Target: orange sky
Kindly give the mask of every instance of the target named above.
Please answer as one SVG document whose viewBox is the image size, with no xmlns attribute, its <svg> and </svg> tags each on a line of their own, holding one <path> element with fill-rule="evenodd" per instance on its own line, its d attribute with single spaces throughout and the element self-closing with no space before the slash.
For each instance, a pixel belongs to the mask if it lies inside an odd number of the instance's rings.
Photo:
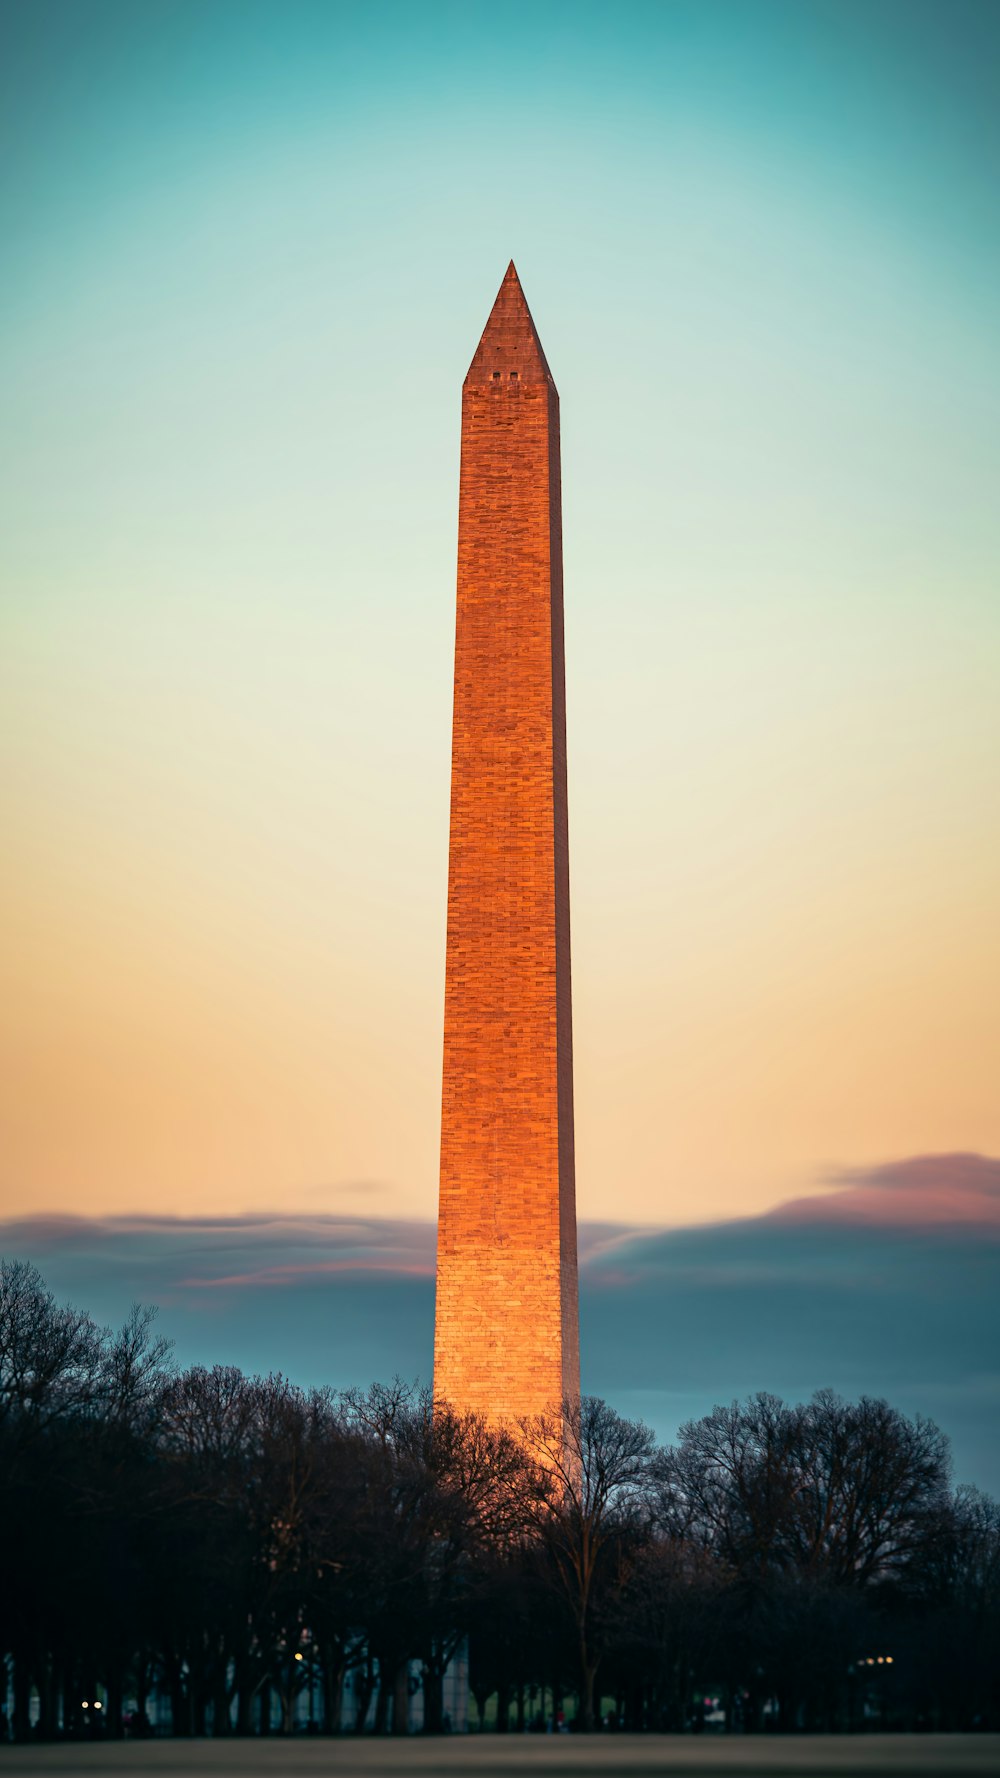
<svg viewBox="0 0 1000 1778">
<path fill-rule="evenodd" d="M 61 59 L 26 12 L 11 48 L 8 123 L 18 180 L 0 200 L 11 268 L 0 292 L 3 377 L 0 652 L 0 1187 L 5 1211 L 334 1210 L 359 1198 L 391 1215 L 434 1214 L 440 1082 L 459 388 L 505 264 L 514 253 L 562 398 L 579 1209 L 586 1216 L 672 1224 L 746 1213 L 821 1187 L 836 1171 L 932 1152 L 1000 1153 L 1000 537 L 994 123 L 971 47 L 963 79 L 938 77 L 958 38 L 929 16 L 908 22 L 909 61 L 882 54 L 868 8 L 840 18 L 836 44 L 800 12 L 694 7 L 599 15 L 572 46 L 536 18 L 512 144 L 509 84 L 476 9 L 432 43 L 416 14 L 391 37 L 336 7 L 235 45 L 227 10 L 171 8 L 152 56 L 137 13 L 122 11 L 113 58 L 84 37 Z"/>
</svg>

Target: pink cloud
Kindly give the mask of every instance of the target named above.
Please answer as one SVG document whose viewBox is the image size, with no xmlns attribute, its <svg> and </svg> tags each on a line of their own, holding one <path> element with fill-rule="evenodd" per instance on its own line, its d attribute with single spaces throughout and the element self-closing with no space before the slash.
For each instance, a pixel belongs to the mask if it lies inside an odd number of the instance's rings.
<svg viewBox="0 0 1000 1778">
<path fill-rule="evenodd" d="M 848 1169 L 833 1177 L 838 1190 L 822 1196 L 793 1200 L 770 1212 L 771 1220 L 794 1224 L 825 1223 L 903 1227 L 977 1227 L 987 1230 L 1000 1229 L 1000 1160 L 971 1153 L 916 1156 L 867 1169 Z"/>
<path fill-rule="evenodd" d="M 306 1261 L 301 1263 L 267 1267 L 254 1271 L 207 1277 L 190 1276 L 178 1280 L 179 1286 L 200 1289 L 227 1287 L 259 1287 L 282 1286 L 316 1276 L 351 1273 L 381 1273 L 425 1277 L 433 1277 L 435 1268 L 432 1260 L 423 1263 L 398 1256 L 389 1250 L 381 1254 L 347 1257 L 340 1259 Z"/>
</svg>

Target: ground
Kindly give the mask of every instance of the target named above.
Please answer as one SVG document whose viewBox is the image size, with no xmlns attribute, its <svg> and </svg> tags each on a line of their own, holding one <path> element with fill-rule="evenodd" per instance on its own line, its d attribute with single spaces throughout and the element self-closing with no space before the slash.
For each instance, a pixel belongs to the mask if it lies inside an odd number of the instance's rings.
<svg viewBox="0 0 1000 1778">
<path fill-rule="evenodd" d="M 338 1741 L 174 1742 L 50 1746 L 30 1748 L 0 1747 L 0 1778 L 40 1778 L 44 1774 L 97 1774 L 111 1778 L 245 1778 L 289 1778 L 324 1773 L 330 1778 L 438 1778 L 478 1778 L 550 1778 L 629 1778 L 630 1774 L 657 1773 L 667 1778 L 711 1778 L 730 1773 L 746 1778 L 830 1778 L 849 1773 L 851 1778 L 946 1778 L 952 1774 L 1000 1773 L 1000 1736 L 758 1737 L 742 1739 L 601 1735 L 588 1740 L 576 1737 L 458 1737 L 438 1740 Z"/>
</svg>

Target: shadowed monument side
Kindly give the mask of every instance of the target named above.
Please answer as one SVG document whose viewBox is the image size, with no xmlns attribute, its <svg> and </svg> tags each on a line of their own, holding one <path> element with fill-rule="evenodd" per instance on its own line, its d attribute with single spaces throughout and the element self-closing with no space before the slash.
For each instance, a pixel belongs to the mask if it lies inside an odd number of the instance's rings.
<svg viewBox="0 0 1000 1778">
<path fill-rule="evenodd" d="M 453 743 L 434 1384 L 435 1398 L 499 1421 L 541 1413 L 580 1393 L 574 1152 L 559 419 L 558 395 L 514 267 L 511 262 L 463 385 Z"/>
</svg>

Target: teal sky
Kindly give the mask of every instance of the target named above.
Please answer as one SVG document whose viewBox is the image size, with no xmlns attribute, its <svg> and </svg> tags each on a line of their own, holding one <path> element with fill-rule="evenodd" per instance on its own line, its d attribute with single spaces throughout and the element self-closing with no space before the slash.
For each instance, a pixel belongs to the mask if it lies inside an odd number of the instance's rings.
<svg viewBox="0 0 1000 1778">
<path fill-rule="evenodd" d="M 432 1215 L 436 1185 L 460 383 L 508 259 L 513 254 L 562 397 L 580 1199 L 585 1214 L 667 1224 L 755 1212 L 848 1168 L 943 1151 L 1000 1152 L 1000 827 L 1000 374 L 1000 8 L 977 3 L 405 5 L 34 2 L 2 6 L 0 125 L 0 531 L 4 989 L 5 1195 L 14 1210 L 308 1209 L 371 1185 L 390 1214 Z"/>
</svg>

